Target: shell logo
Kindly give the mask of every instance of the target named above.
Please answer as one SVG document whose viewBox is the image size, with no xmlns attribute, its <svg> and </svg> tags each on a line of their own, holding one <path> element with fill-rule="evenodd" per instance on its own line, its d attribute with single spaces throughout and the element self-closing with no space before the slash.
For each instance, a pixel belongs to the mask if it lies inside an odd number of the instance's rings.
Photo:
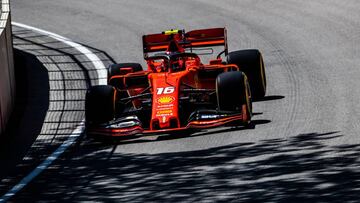
<svg viewBox="0 0 360 203">
<path fill-rule="evenodd" d="M 176 99 L 174 97 L 170 96 L 164 96 L 159 98 L 158 98 L 157 102 L 160 104 L 167 104 L 171 103 Z"/>
</svg>

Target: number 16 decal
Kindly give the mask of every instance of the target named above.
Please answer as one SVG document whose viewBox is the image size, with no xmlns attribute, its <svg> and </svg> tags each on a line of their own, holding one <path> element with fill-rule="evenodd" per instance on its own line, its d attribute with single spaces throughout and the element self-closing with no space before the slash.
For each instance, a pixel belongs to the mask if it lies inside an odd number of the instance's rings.
<svg viewBox="0 0 360 203">
<path fill-rule="evenodd" d="M 174 92 L 175 91 L 175 87 L 169 86 L 170 87 L 161 88 L 157 88 L 157 95 L 166 94 L 170 94 Z"/>
</svg>

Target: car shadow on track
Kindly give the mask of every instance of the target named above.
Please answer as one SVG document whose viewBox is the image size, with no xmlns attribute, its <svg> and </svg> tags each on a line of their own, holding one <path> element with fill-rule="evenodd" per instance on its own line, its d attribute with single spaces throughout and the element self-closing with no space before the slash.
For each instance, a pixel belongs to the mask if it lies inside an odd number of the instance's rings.
<svg viewBox="0 0 360 203">
<path fill-rule="evenodd" d="M 263 140 L 256 142 L 235 143 L 230 145 L 192 151 L 149 154 L 115 153 L 116 146 L 99 148 L 92 145 L 85 145 L 65 155 L 34 183 L 13 200 L 18 201 L 25 200 L 48 201 L 56 199 L 60 201 L 148 202 L 193 202 L 197 201 L 214 202 L 347 202 L 358 202 L 360 185 L 360 148 L 360 144 L 344 145 L 327 145 L 328 142 L 335 143 L 344 136 L 338 132 L 308 133 L 285 138 Z M 47 187 L 43 187 L 42 182 L 48 183 Z M 107 148 L 112 150 L 103 150 Z"/>
<path fill-rule="evenodd" d="M 257 124 L 258 125 L 266 124 L 272 122 L 269 120 L 258 119 L 252 121 L 252 125 L 249 129 L 249 127 L 242 126 L 234 127 L 226 127 L 221 129 L 215 130 L 217 129 L 205 130 L 207 129 L 197 132 L 192 133 L 194 134 L 188 133 L 190 134 L 183 133 L 173 136 L 174 135 L 163 136 L 159 136 L 157 140 L 157 141 L 166 140 L 171 140 L 181 138 L 192 137 L 205 136 L 222 133 L 227 133 L 245 130 L 249 130 L 251 128 L 256 128 Z"/>
<path fill-rule="evenodd" d="M 285 98 L 285 96 L 279 95 L 266 95 L 265 97 L 258 99 L 254 100 L 253 102 L 269 101 L 276 100 L 280 100 Z"/>
</svg>

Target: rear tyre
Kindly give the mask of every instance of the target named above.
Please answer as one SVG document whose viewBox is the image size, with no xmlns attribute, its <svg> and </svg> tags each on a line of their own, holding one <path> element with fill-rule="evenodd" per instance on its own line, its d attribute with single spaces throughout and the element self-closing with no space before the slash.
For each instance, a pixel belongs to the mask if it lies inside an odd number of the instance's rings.
<svg viewBox="0 0 360 203">
<path fill-rule="evenodd" d="M 236 64 L 240 69 L 240 70 L 244 72 L 248 78 L 250 84 L 251 94 L 254 99 L 259 99 L 264 97 L 266 92 L 266 81 L 265 68 L 262 55 L 259 50 L 253 49 L 248 50 L 242 50 L 238 51 L 230 52 L 227 57 L 227 64 Z"/>
<path fill-rule="evenodd" d="M 223 73 L 217 76 L 216 83 L 217 100 L 219 111 L 237 111 L 243 113 L 243 123 L 249 123 L 251 119 L 252 114 L 252 110 L 251 95 L 248 81 L 246 76 L 243 72 L 239 71 L 235 71 L 231 72 L 227 72 Z"/>
<path fill-rule="evenodd" d="M 117 64 L 113 64 L 109 65 L 108 70 L 108 85 L 110 85 L 121 89 L 122 86 L 118 84 L 123 84 L 118 82 L 120 81 L 116 79 L 111 80 L 111 79 L 113 76 L 124 75 L 131 72 L 138 72 L 143 70 L 142 66 L 140 64 L 136 63 L 121 63 Z M 129 96 L 127 92 L 125 91 L 121 91 L 123 92 L 118 92 L 120 98 L 121 97 L 127 97 Z"/>
<path fill-rule="evenodd" d="M 141 65 L 137 63 L 121 63 L 117 64 L 113 64 L 109 65 L 108 70 L 108 79 L 109 79 L 113 76 L 119 75 L 123 75 L 122 70 L 124 70 L 126 68 L 130 68 L 131 70 L 131 72 L 135 72 L 142 71 L 143 69 Z"/>
<path fill-rule="evenodd" d="M 99 124 L 107 122 L 113 120 L 115 116 L 116 93 L 117 93 L 115 88 L 111 86 L 107 85 L 100 85 L 98 86 L 94 86 L 89 89 L 86 94 L 85 107 L 85 116 L 87 125 L 95 124 Z"/>
</svg>

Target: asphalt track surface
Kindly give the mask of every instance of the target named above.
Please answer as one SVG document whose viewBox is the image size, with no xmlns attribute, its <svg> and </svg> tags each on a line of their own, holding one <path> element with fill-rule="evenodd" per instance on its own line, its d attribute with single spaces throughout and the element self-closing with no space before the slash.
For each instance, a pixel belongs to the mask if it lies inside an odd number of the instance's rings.
<svg viewBox="0 0 360 203">
<path fill-rule="evenodd" d="M 137 202 L 162 201 L 188 202 L 199 201 L 206 202 L 253 201 L 286 202 L 292 201 L 331 202 L 356 202 L 360 197 L 360 139 L 359 135 L 360 99 L 359 79 L 360 75 L 360 2 L 356 0 L 318 0 L 314 1 L 278 0 L 259 1 L 247 0 L 228 0 L 224 1 L 204 0 L 171 1 L 163 0 L 122 1 L 68 0 L 48 1 L 42 0 L 12 0 L 12 20 L 60 34 L 94 48 L 105 64 L 110 63 L 112 56 L 116 62 L 142 62 L 141 39 L 142 34 L 157 32 L 171 28 L 184 28 L 188 30 L 211 27 L 227 27 L 230 50 L 257 48 L 261 50 L 265 59 L 268 84 L 267 98 L 254 104 L 256 129 L 238 129 L 218 128 L 189 136 L 165 137 L 154 136 L 105 144 L 83 139 L 70 149 L 52 165 L 14 197 L 11 201 L 38 202 L 75 201 Z M 78 76 L 69 87 L 77 87 L 73 96 L 56 98 L 68 106 L 66 115 L 61 113 L 64 119 L 54 119 L 56 135 L 36 140 L 39 147 L 30 149 L 31 156 L 40 161 L 38 153 L 45 149 L 51 153 L 54 138 L 59 144 L 83 118 L 83 97 L 87 80 L 96 79 L 97 75 L 85 74 L 94 67 L 78 64 L 84 62 L 76 58 L 75 62 L 70 60 L 70 66 L 50 66 L 61 72 L 68 67 L 71 76 Z M 16 43 L 30 43 L 37 48 L 48 41 L 34 37 L 14 28 Z M 0 189 L 5 188 L 17 181 L 22 174 L 2 182 Z M 78 54 L 60 46 L 60 51 L 72 59 Z M 42 50 L 50 59 L 54 54 L 46 47 Z M 28 160 L 19 167 L 30 168 L 34 163 Z M 49 74 L 47 79 L 50 85 L 47 89 L 51 90 L 53 77 Z M 57 96 L 50 91 L 50 100 L 43 104 L 52 107 L 51 95 Z M 27 46 L 24 51 L 36 55 L 40 52 L 32 52 Z M 53 64 L 65 61 L 59 56 Z M 76 97 L 73 102 L 66 100 Z"/>
</svg>

